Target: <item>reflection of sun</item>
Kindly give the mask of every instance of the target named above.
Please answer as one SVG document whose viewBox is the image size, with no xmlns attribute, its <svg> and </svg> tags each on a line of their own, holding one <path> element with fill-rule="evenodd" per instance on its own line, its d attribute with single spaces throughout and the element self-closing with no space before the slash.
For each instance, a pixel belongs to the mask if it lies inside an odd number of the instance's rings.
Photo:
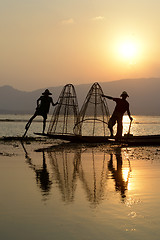
<svg viewBox="0 0 160 240">
<path fill-rule="evenodd" d="M 128 182 L 129 178 L 130 169 L 128 167 L 126 170 L 126 168 L 122 170 L 123 176 L 124 181 L 127 182 Z"/>
</svg>

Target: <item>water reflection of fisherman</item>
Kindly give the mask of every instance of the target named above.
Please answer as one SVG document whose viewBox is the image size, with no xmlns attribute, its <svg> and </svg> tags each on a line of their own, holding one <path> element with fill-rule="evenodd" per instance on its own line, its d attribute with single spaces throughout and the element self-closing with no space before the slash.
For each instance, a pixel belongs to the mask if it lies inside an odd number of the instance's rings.
<svg viewBox="0 0 160 240">
<path fill-rule="evenodd" d="M 43 167 L 40 169 L 35 169 L 36 175 L 37 184 L 40 183 L 40 187 L 44 193 L 48 193 L 50 190 L 52 182 L 50 181 L 49 176 L 49 172 L 48 172 L 46 163 L 44 151 L 43 154 Z"/>
<path fill-rule="evenodd" d="M 46 124 L 47 116 L 48 113 L 50 108 L 50 104 L 52 104 L 52 106 L 58 105 L 56 104 L 58 103 L 54 103 L 52 97 L 48 96 L 53 94 L 52 93 L 51 94 L 47 88 L 42 94 L 42 95 L 37 101 L 37 105 L 36 110 L 34 114 L 29 120 L 25 127 L 26 130 L 23 136 L 23 138 L 26 134 L 33 120 L 37 115 L 38 117 L 38 115 L 43 117 L 43 129 L 42 133 L 44 134 Z"/>
<path fill-rule="evenodd" d="M 111 170 L 112 176 L 112 177 L 115 181 L 115 187 L 116 191 L 120 191 L 121 193 L 122 198 L 125 198 L 126 197 L 125 192 L 127 190 L 128 180 L 128 178 L 126 182 L 125 179 L 124 181 L 122 168 L 123 162 L 122 157 L 121 150 L 119 147 L 117 150 L 116 148 L 116 152 L 115 154 L 116 158 L 117 168 L 114 168 L 113 163 L 113 154 L 110 154 L 110 160 L 108 164 L 108 168 L 110 172 Z"/>
<path fill-rule="evenodd" d="M 49 177 L 49 173 L 47 169 L 46 159 L 45 158 L 45 154 L 43 150 L 43 164 L 41 168 L 37 168 L 35 164 L 32 163 L 32 159 L 29 156 L 23 143 L 22 142 L 22 146 L 25 152 L 25 156 L 27 160 L 28 165 L 29 163 L 30 168 L 34 170 L 36 174 L 36 179 L 37 185 L 39 185 L 44 195 L 48 195 L 50 190 L 51 190 L 52 181 L 51 181 Z"/>
</svg>

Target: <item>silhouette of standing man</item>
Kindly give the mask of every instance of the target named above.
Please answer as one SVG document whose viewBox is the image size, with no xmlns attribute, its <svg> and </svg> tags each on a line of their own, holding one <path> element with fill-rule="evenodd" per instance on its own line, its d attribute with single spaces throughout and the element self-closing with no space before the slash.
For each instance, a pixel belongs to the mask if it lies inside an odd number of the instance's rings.
<svg viewBox="0 0 160 240">
<path fill-rule="evenodd" d="M 51 94 L 47 88 L 42 94 L 42 95 L 37 101 L 37 106 L 36 110 L 34 114 L 29 120 L 25 127 L 26 130 L 23 136 L 23 138 L 26 134 L 33 120 L 37 115 L 38 117 L 38 115 L 43 117 L 43 129 L 42 133 L 44 134 L 45 129 L 46 125 L 47 115 L 49 111 L 50 107 L 50 105 L 51 103 L 53 107 L 54 106 L 58 104 L 56 103 L 54 104 L 52 97 L 48 96 L 51 95 L 52 95 L 52 92 Z"/>
<path fill-rule="evenodd" d="M 123 116 L 126 111 L 131 121 L 134 119 L 131 116 L 129 108 L 129 104 L 126 98 L 129 97 L 126 91 L 123 91 L 121 95 L 119 96 L 122 98 L 114 98 L 109 96 L 103 95 L 102 96 L 107 98 L 116 102 L 116 105 L 113 113 L 108 123 L 108 126 L 110 130 L 111 134 L 112 137 L 113 135 L 113 127 L 116 123 L 117 121 L 117 132 L 116 137 L 117 139 L 121 139 L 122 135 L 123 127 L 123 122 L 122 124 L 123 118 Z"/>
</svg>

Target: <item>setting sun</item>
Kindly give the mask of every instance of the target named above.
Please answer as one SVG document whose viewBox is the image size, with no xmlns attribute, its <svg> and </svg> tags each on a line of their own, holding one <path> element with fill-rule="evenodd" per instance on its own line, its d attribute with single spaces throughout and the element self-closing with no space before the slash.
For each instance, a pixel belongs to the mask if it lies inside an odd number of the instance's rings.
<svg viewBox="0 0 160 240">
<path fill-rule="evenodd" d="M 130 41 L 126 41 L 126 42 L 120 44 L 119 51 L 122 57 L 128 59 L 130 59 L 136 57 L 137 53 L 137 47 L 135 43 Z"/>
<path fill-rule="evenodd" d="M 140 58 L 141 47 L 140 46 L 140 42 L 138 42 L 138 40 L 132 37 L 122 37 L 122 38 L 116 41 L 115 47 L 114 52 L 115 50 L 115 55 L 120 61 L 124 61 L 129 63 L 130 64 L 134 64 L 138 62 Z"/>
</svg>

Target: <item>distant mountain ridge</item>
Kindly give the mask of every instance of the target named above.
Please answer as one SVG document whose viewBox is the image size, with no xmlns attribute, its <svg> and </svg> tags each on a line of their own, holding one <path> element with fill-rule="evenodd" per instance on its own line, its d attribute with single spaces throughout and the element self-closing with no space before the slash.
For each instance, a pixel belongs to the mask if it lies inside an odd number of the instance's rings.
<svg viewBox="0 0 160 240">
<path fill-rule="evenodd" d="M 122 91 L 127 91 L 129 95 L 128 101 L 130 102 L 130 107 L 132 115 L 160 115 L 160 78 L 143 78 L 141 79 L 127 79 L 108 82 L 99 82 L 103 90 L 104 94 L 116 97 L 119 97 Z M 28 92 L 17 90 L 10 86 L 2 86 L 0 89 L 0 113 L 3 114 L 11 113 L 15 114 L 22 113 L 22 114 L 29 113 L 34 113 L 36 106 L 36 102 L 37 100 L 44 90 L 45 89 L 38 89 L 34 91 Z M 82 84 L 80 85 L 75 85 L 75 87 L 78 99 L 79 104 L 80 108 L 92 84 Z M 49 90 L 53 93 L 52 97 L 55 103 L 59 96 L 59 95 L 63 88 L 63 85 L 58 87 L 50 87 Z M 111 114 L 115 105 L 113 101 L 107 100 L 109 108 Z M 51 111 L 52 114 L 52 108 Z"/>
</svg>

